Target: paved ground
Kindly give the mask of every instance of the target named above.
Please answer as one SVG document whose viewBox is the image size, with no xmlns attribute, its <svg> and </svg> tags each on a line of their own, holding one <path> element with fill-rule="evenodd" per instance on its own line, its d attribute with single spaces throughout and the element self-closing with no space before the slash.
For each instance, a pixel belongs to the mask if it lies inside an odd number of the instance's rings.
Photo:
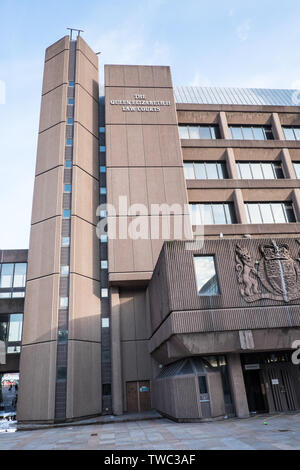
<svg viewBox="0 0 300 470">
<path fill-rule="evenodd" d="M 300 449 L 300 413 L 271 416 L 258 416 L 247 419 L 236 419 L 206 423 L 175 423 L 167 419 L 160 419 L 79 426 L 28 431 L 22 431 L 0 434 L 0 449 L 19 450 L 65 449 L 67 450 L 78 449 L 95 450 L 99 449 L 110 450 L 116 449 L 177 450 L 195 450 L 200 449 L 215 450 L 251 450 L 255 449 L 292 450 Z M 269 422 L 266 426 L 263 421 Z"/>
</svg>

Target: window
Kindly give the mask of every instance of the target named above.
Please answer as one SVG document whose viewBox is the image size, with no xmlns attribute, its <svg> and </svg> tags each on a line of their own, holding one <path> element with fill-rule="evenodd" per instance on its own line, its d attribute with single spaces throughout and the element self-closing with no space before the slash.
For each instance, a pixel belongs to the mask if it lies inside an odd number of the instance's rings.
<svg viewBox="0 0 300 470">
<path fill-rule="evenodd" d="M 106 195 L 107 193 L 107 189 L 105 187 L 101 187 L 100 190 L 100 194 L 102 195 Z"/>
<path fill-rule="evenodd" d="M 69 266 L 65 265 L 66 266 L 61 266 L 61 275 L 64 276 L 68 276 L 69 274 Z"/>
<path fill-rule="evenodd" d="M 293 163 L 296 175 L 296 178 L 299 179 L 300 179 L 300 162 L 295 162 Z"/>
<path fill-rule="evenodd" d="M 189 205 L 192 225 L 201 225 L 224 224 L 232 224 L 236 223 L 236 220 L 233 203 L 204 203 L 200 204 L 194 203 Z"/>
<path fill-rule="evenodd" d="M 104 146 L 100 146 L 99 149 L 100 147 L 100 152 L 105 152 L 106 151 L 106 147 Z"/>
<path fill-rule="evenodd" d="M 231 139 L 244 140 L 273 140 L 274 138 L 272 133 L 271 126 L 250 126 L 234 125 L 230 125 L 229 128 L 231 135 Z"/>
<path fill-rule="evenodd" d="M 67 139 L 66 142 L 67 147 L 68 146 L 72 146 L 73 144 L 73 139 Z"/>
<path fill-rule="evenodd" d="M 67 118 L 67 124 L 69 125 L 73 125 L 74 123 L 74 119 L 72 118 Z"/>
<path fill-rule="evenodd" d="M 228 176 L 225 162 L 215 162 L 184 162 L 184 166 L 185 176 L 186 179 L 224 179 L 228 178 Z"/>
<path fill-rule="evenodd" d="M 69 98 L 68 101 L 68 105 L 74 105 L 74 98 Z"/>
<path fill-rule="evenodd" d="M 207 394 L 208 392 L 207 385 L 206 376 L 198 376 L 198 378 L 200 394 Z"/>
<path fill-rule="evenodd" d="M 101 263 L 101 269 L 108 269 L 108 261 L 106 260 L 102 260 Z"/>
<path fill-rule="evenodd" d="M 283 223 L 296 222 L 292 203 L 280 202 L 270 202 L 268 203 L 245 203 L 246 207 L 247 218 L 249 223 Z"/>
<path fill-rule="evenodd" d="M 106 167 L 104 166 L 100 166 L 100 173 L 106 173 Z"/>
<path fill-rule="evenodd" d="M 70 193 L 72 189 L 72 185 L 70 184 L 65 184 L 64 187 L 64 192 L 66 193 Z"/>
<path fill-rule="evenodd" d="M 63 247 L 67 247 L 70 246 L 70 237 L 62 237 L 62 245 Z"/>
<path fill-rule="evenodd" d="M 69 81 L 69 87 L 74 87 L 75 86 L 75 82 L 73 81 Z"/>
<path fill-rule="evenodd" d="M 241 162 L 237 162 L 238 175 L 240 179 L 280 179 L 284 178 L 282 167 L 280 162 Z"/>
<path fill-rule="evenodd" d="M 68 160 L 70 161 L 66 161 L 65 164 L 65 168 L 72 168 L 72 161 Z"/>
<path fill-rule="evenodd" d="M 103 243 L 107 243 L 108 239 L 107 235 L 101 235 L 100 237 L 100 241 Z"/>
<path fill-rule="evenodd" d="M 102 318 L 102 328 L 108 328 L 109 326 L 109 318 Z"/>
<path fill-rule="evenodd" d="M 215 266 L 215 261 L 213 256 L 194 256 L 194 262 L 196 277 L 198 295 L 203 296 L 207 296 L 218 295 L 220 294 Z"/>
<path fill-rule="evenodd" d="M 285 139 L 288 140 L 300 140 L 300 126 L 282 126 L 283 132 L 284 130 Z"/>
<path fill-rule="evenodd" d="M 20 342 L 21 340 L 22 334 L 23 314 L 11 314 L 10 316 L 9 329 L 8 338 L 8 342 Z"/>
<path fill-rule="evenodd" d="M 189 126 L 180 125 L 179 128 L 179 135 L 180 139 L 219 139 L 220 135 L 218 126 L 214 125 L 187 125 Z"/>
<path fill-rule="evenodd" d="M 66 209 L 64 209 L 63 212 L 63 218 L 67 219 L 70 218 L 71 214 L 71 211 Z"/>
<path fill-rule="evenodd" d="M 68 297 L 60 297 L 60 308 L 62 308 L 63 309 L 68 307 Z"/>
<path fill-rule="evenodd" d="M 108 289 L 106 288 L 102 288 L 101 291 L 101 297 L 104 298 L 108 297 Z"/>
<path fill-rule="evenodd" d="M 27 263 L 4 263 L 0 265 L 0 288 L 25 288 L 26 279 Z"/>
<path fill-rule="evenodd" d="M 99 129 L 99 133 L 105 133 L 105 127 L 100 127 Z"/>
</svg>

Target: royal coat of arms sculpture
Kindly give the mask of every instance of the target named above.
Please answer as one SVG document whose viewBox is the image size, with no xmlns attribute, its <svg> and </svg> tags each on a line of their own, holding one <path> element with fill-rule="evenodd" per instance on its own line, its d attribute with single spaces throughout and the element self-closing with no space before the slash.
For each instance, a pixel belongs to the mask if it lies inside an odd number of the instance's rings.
<svg viewBox="0 0 300 470">
<path fill-rule="evenodd" d="M 284 243 L 277 243 L 273 241 L 269 244 L 260 245 L 259 250 L 261 255 L 259 260 L 253 261 L 247 249 L 236 244 L 236 270 L 241 294 L 246 302 L 253 302 L 262 299 L 270 299 L 288 302 L 292 300 L 300 298 L 300 264 L 298 259 L 294 260 L 291 255 L 288 244 Z"/>
</svg>

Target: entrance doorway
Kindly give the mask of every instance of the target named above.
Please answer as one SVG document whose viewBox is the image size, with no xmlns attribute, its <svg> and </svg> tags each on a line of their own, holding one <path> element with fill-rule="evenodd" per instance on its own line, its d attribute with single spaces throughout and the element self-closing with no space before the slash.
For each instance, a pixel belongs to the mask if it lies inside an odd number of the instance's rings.
<svg viewBox="0 0 300 470">
<path fill-rule="evenodd" d="M 127 409 L 129 413 L 146 411 L 151 409 L 150 390 L 150 381 L 133 381 L 131 382 L 126 382 Z"/>
<path fill-rule="evenodd" d="M 266 383 L 269 402 L 272 411 L 284 412 L 289 411 L 294 411 L 300 408 L 299 399 L 299 390 L 297 391 L 297 381 L 299 385 L 299 378 L 296 377 L 297 371 L 297 367 L 287 364 L 277 364 L 275 365 L 269 365 L 265 367 L 263 371 Z M 298 377 L 299 375 L 299 369 L 298 371 Z"/>
<path fill-rule="evenodd" d="M 268 412 L 268 408 L 266 396 L 265 387 L 263 380 L 262 375 L 260 370 L 244 370 L 244 376 L 248 405 L 250 413 L 264 413 Z"/>
</svg>

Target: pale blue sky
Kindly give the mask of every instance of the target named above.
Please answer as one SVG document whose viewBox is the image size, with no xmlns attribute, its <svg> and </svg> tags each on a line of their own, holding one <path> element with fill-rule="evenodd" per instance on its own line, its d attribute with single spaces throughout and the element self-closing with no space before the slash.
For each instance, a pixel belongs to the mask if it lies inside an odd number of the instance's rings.
<svg viewBox="0 0 300 470">
<path fill-rule="evenodd" d="M 296 0 L 283 2 L 276 0 L 227 1 L 175 0 L 0 0 L 0 23 L 2 35 L 0 50 L 0 80 L 6 84 L 6 104 L 0 104 L 0 249 L 24 248 L 28 246 L 35 162 L 44 54 L 45 48 L 66 34 L 66 27 L 73 27 L 85 30 L 83 37 L 95 51 L 102 51 L 100 58 L 101 66 L 105 63 L 171 65 L 174 85 L 229 86 L 279 88 L 300 88 L 300 65 L 298 48 L 300 31 L 300 2 Z"/>
</svg>

